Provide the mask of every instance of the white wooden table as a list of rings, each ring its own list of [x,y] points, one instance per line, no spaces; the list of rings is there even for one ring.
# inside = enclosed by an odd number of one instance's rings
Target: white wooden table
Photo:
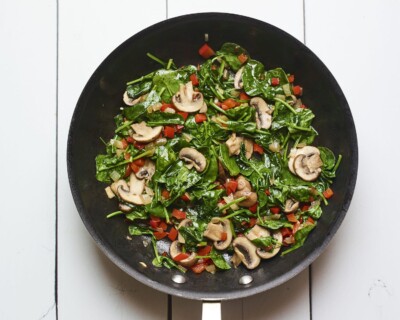
[[[281,286],[249,298],[226,302],[222,304],[223,319],[372,319],[400,319],[400,255],[398,235],[400,210],[397,204],[399,197],[399,137],[400,101],[398,93],[400,86],[399,1],[355,0],[320,1],[316,0],[249,0],[238,3],[226,0],[213,1],[163,0],[130,1],[46,0],[0,0],[0,61],[1,123],[0,129],[2,181],[1,187],[0,241],[1,251],[0,274],[0,319],[172,319],[201,319],[201,302],[171,297],[142,285],[117,268],[100,252],[84,227],[73,203],[66,172],[66,143],[70,120],[78,97],[87,80],[106,55],[127,38],[151,24],[182,14],[211,11],[236,13],[253,17],[273,24],[301,40],[317,54],[333,73],[344,91],[352,110],[358,132],[360,161],[356,191],[346,219],[326,251],[311,267]]]

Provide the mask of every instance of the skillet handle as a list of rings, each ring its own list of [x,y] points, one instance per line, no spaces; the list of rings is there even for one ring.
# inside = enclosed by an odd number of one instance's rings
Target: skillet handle
[[[219,301],[203,301],[202,306],[202,320],[221,320],[221,302]]]

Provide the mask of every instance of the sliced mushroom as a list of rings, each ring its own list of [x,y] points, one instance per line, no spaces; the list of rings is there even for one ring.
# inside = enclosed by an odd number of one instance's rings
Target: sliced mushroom
[[[249,269],[253,269],[257,267],[260,263],[260,258],[257,254],[257,247],[249,240],[245,237],[238,237],[234,239],[233,243],[233,247],[235,252],[245,266]]]
[[[133,208],[127,205],[128,204],[119,203],[119,209],[124,212],[126,213],[131,211],[132,209]]]
[[[136,104],[140,101],[141,97],[139,97],[135,99],[130,98],[126,90],[123,95],[123,100],[126,105],[131,106],[135,105]]]
[[[243,83],[242,78],[244,67],[242,67],[236,72],[234,80],[234,88],[237,89],[242,89],[243,87]]]
[[[105,192],[106,192],[108,198],[111,199],[115,197],[115,194],[112,190],[110,186],[109,186],[105,188]]]
[[[145,179],[150,180],[154,174],[155,172],[155,166],[154,162],[149,159],[146,159],[144,164],[139,170],[136,174],[136,177],[139,179]]]
[[[110,187],[112,191],[113,191],[115,195],[118,195],[118,189],[121,185],[124,189],[129,190],[129,187],[126,181],[122,179],[121,179],[117,181],[113,183],[112,183]]]
[[[149,195],[142,195],[145,185],[145,181],[137,179],[137,178],[133,172],[130,176],[129,190],[126,185],[120,184],[117,189],[117,192],[120,198],[126,202],[138,205],[142,205],[147,204],[151,201],[152,197]]]
[[[250,207],[257,203],[257,201],[258,197],[256,192],[253,192],[250,183],[243,176],[239,176],[237,180],[238,184],[237,190],[234,194],[234,198],[237,199],[242,197],[246,197],[246,199],[238,203],[239,206],[246,207]]]
[[[182,253],[181,246],[181,244],[176,240],[172,242],[170,246],[170,255],[172,258],[173,259],[177,257],[178,255]],[[197,262],[196,253],[192,252],[189,257],[185,259],[178,262],[177,263],[185,267],[190,267],[194,265]]]
[[[294,159],[293,165],[295,173],[301,178],[306,181],[312,181],[316,180],[321,172],[321,168],[323,164],[318,151],[318,153],[301,154],[296,156]]]
[[[179,233],[179,229],[182,227],[189,227],[193,225],[192,220],[190,219],[183,219],[179,224],[177,228],[178,232],[178,242],[184,244],[185,242],[185,238]]]
[[[272,122],[272,118],[271,113],[272,115],[273,110],[262,98],[258,97],[255,97],[250,100],[250,105],[255,108],[256,112],[256,124],[258,129],[269,129],[271,126]]]
[[[246,159],[250,159],[253,152],[253,144],[251,140],[242,137],[236,136],[236,133],[232,133],[230,137],[226,142],[229,151],[229,155],[239,155],[241,150],[241,146],[244,142],[246,153]]]
[[[235,198],[237,199],[242,197],[246,197],[247,198],[240,202],[237,204],[242,207],[250,207],[256,204],[257,202],[258,196],[257,198],[257,193],[247,190],[242,190],[240,191],[235,192],[234,197]]]
[[[296,211],[299,207],[299,202],[289,198],[290,199],[287,199],[285,203],[284,212],[288,213],[291,212]]]
[[[203,106],[204,99],[202,93],[193,91],[193,86],[191,81],[190,81],[184,85],[181,83],[179,91],[171,98],[176,108],[180,111],[187,112],[191,113],[199,111]]]
[[[208,108],[205,102],[203,102],[203,104],[199,111],[199,113],[206,113],[208,109]]]
[[[262,248],[257,248],[257,254],[263,259],[267,259],[271,258],[277,254],[280,250],[282,241],[282,235],[280,231],[277,231],[272,234],[272,236],[276,239],[277,243],[271,250],[266,250]],[[264,228],[257,225],[256,225],[247,233],[246,237],[251,241],[259,238],[267,237],[271,236],[270,231]]]
[[[319,149],[313,146],[306,146],[302,148],[292,148],[290,152],[289,157],[288,166],[290,171],[294,174],[296,174],[294,167],[294,161],[295,157],[301,154],[308,155],[316,154],[320,155],[320,153]]]
[[[222,219],[215,217],[211,221],[207,226],[206,230],[204,232],[204,236],[214,241],[214,247],[219,250],[223,250],[227,248],[230,244],[232,240],[232,232],[230,226],[230,221],[227,219]],[[226,233],[226,239],[222,240],[222,235]]]
[[[150,127],[146,125],[146,122],[142,121],[143,122],[132,124],[131,127],[136,132],[132,135],[133,139],[139,142],[150,142],[155,140],[161,133],[163,127],[161,126],[154,127]]]
[[[201,172],[205,170],[207,164],[206,159],[203,154],[202,154],[195,149],[189,147],[185,147],[180,150],[179,154],[179,158],[183,160],[190,165],[193,165],[195,169],[199,172]]]

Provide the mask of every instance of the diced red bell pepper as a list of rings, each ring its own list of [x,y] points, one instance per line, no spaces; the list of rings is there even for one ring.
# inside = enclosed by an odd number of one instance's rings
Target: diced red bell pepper
[[[133,172],[136,173],[140,170],[140,167],[138,166],[133,162],[131,164],[130,162],[130,167]]]
[[[179,220],[182,220],[186,218],[186,212],[179,210],[175,208],[174,208],[172,212],[172,216]]]
[[[271,207],[270,210],[273,214],[279,214],[280,210],[280,208],[278,207]]]
[[[280,82],[280,79],[275,77],[271,78],[271,85],[274,86],[278,86]]]
[[[129,145],[130,144],[134,144],[135,142],[135,140],[130,136],[129,136],[125,138]]]
[[[260,155],[264,154],[264,151],[262,147],[256,143],[253,143],[253,151],[259,153]]]
[[[173,257],[173,260],[179,262],[186,259],[190,256],[188,253],[182,253],[184,252],[180,253],[177,256]]]
[[[175,125],[175,132],[177,133],[181,133],[184,127],[183,125]]]
[[[236,192],[238,185],[237,181],[233,179],[228,179],[225,184],[225,187],[227,195],[229,195]]]
[[[206,245],[208,246],[202,247],[202,248],[198,250],[197,254],[200,256],[206,256],[211,252],[212,248],[210,245]]]
[[[249,96],[244,92],[240,92],[239,99],[242,100],[250,100],[250,96]]]
[[[158,222],[155,220],[150,219],[149,224],[153,229],[157,229],[160,222]]]
[[[238,59],[242,65],[244,63],[248,60],[248,56],[246,54],[242,53],[238,56]]]
[[[161,194],[164,199],[169,199],[170,197],[170,193],[169,191],[164,189],[165,190],[162,190]]]
[[[192,74],[191,76],[190,74],[190,81],[191,81],[193,86],[197,86],[199,85],[199,81],[196,74]]]
[[[331,188],[327,188],[323,193],[323,196],[327,199],[331,198],[334,194],[333,190]]]
[[[133,163],[137,166],[140,167],[144,166],[145,162],[145,159],[143,158],[139,158],[141,159],[138,159],[132,162]]]
[[[303,88],[302,87],[297,85],[298,86],[295,86],[293,87],[293,91],[294,95],[299,96],[301,96],[303,92]]]
[[[284,227],[280,229],[280,231],[282,235],[283,239],[284,238],[288,236],[292,235],[292,233],[291,229],[287,228],[288,227]]]
[[[286,214],[286,217],[288,221],[293,223],[297,223],[298,221],[294,214],[295,213],[288,213],[290,214]]]
[[[171,241],[175,241],[178,235],[178,230],[177,232],[176,228],[173,227],[169,230],[168,237]]]
[[[253,205],[254,206],[249,207],[249,211],[253,212],[251,213],[256,213],[257,211],[258,204],[257,203]]]
[[[181,115],[186,122],[186,120],[189,114],[186,112],[178,111],[177,114]]]
[[[235,107],[239,105],[240,104],[233,99],[231,98],[227,98],[229,99],[224,100],[221,105],[221,107],[223,110],[227,110]]]
[[[157,231],[153,233],[156,239],[159,240],[160,240],[164,238],[168,235],[167,232],[163,231]]]
[[[312,224],[316,223],[315,222],[311,217],[308,217],[306,222]]]
[[[227,238],[227,232],[221,232],[220,240],[223,241],[225,241]]]
[[[159,229],[160,228],[164,231],[166,231],[168,226],[167,225],[165,221],[161,221],[159,225]]]
[[[199,113],[195,115],[195,122],[197,123],[201,123],[207,120],[207,116],[205,114],[201,114]]]
[[[195,264],[195,265],[191,267],[191,269],[194,273],[199,274],[203,272],[206,268],[206,264],[204,263],[199,263]]]
[[[266,189],[265,192],[266,195],[269,196],[271,194],[269,189]]]
[[[129,177],[132,172],[132,170],[130,164],[127,164],[124,175],[124,178]]]
[[[257,222],[257,218],[253,217],[251,217],[249,223],[249,227],[252,228]]]
[[[199,55],[203,57],[205,59],[207,59],[215,55],[215,51],[206,43],[199,49]]]
[[[134,147],[137,149],[141,150],[145,148],[146,144],[140,143],[136,141],[134,141]]]
[[[175,107],[171,104],[163,104],[160,109],[161,112],[165,112],[166,109],[170,108],[175,109]]]
[[[182,195],[181,198],[183,201],[188,202],[190,201],[190,197],[189,197],[188,193],[186,193]]]
[[[288,78],[289,83],[293,83],[295,79],[294,75],[292,74],[293,75],[289,75]]]
[[[174,138],[175,132],[174,127],[170,126],[165,126],[164,129],[164,133],[165,137],[172,139]]]
[[[126,139],[121,139],[122,147],[122,149],[126,149],[128,145],[128,143]]]
[[[297,221],[297,222],[293,224],[293,226],[292,233],[295,234],[299,229],[301,224],[300,221]]]
[[[127,160],[129,160],[131,156],[130,153],[125,153],[124,155],[124,159]]]

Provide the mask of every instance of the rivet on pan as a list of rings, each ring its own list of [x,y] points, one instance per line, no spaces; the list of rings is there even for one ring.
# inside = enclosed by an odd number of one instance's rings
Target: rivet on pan
[[[181,284],[186,283],[186,278],[184,276],[179,274],[176,274],[172,276],[172,281],[176,283]]]
[[[209,41],[209,37],[208,33],[205,33],[204,36],[204,41],[207,42]]]
[[[244,285],[250,284],[253,280],[252,276],[248,275],[246,275],[242,276],[239,280],[239,284]]]
[[[143,268],[147,268],[147,264],[141,261],[139,263]]]

